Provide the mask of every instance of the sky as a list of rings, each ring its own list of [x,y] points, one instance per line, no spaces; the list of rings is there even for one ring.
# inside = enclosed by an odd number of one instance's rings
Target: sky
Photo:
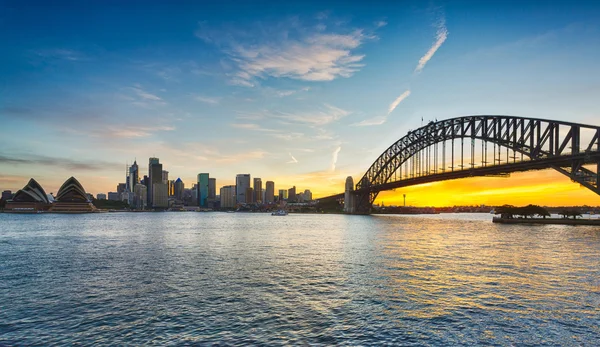
[[[0,189],[20,190],[32,176],[49,192],[55,192],[68,177],[75,175],[89,193],[114,191],[118,182],[125,182],[125,167],[136,159],[142,173],[147,173],[148,157],[157,156],[171,179],[181,178],[189,188],[201,171],[217,179],[217,187],[234,183],[236,173],[246,173],[275,182],[275,189],[310,189],[316,197],[342,192],[347,175],[357,181],[385,148],[425,121],[477,114],[497,114],[562,120],[600,125],[600,3],[591,1],[372,1],[368,2],[286,1],[162,1],[46,1],[40,2],[0,0]],[[600,205],[600,197],[553,171],[512,174],[510,178],[479,178],[436,183],[381,194],[379,200],[389,204],[400,202],[404,193],[409,195],[407,202],[420,206],[429,205],[527,203]]]

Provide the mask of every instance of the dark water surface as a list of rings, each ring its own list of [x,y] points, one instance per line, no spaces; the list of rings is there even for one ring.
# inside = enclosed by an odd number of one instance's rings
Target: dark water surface
[[[420,345],[482,344],[487,345],[598,345],[600,338],[600,228],[581,226],[520,226],[491,224],[491,215],[382,216],[301,215],[274,217],[265,214],[187,213],[112,213],[81,215],[20,215],[0,214],[0,345],[151,345],[220,344],[227,345],[332,344],[365,345],[375,344]]]

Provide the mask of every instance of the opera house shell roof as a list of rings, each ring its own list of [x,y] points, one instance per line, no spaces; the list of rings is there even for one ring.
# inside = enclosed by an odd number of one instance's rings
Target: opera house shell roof
[[[34,212],[46,210],[50,207],[50,202],[44,190],[38,182],[31,178],[27,185],[15,193],[13,199],[7,202],[6,210],[14,212]]]
[[[12,200],[14,202],[31,202],[50,203],[44,190],[39,184],[38,182],[31,178],[27,185],[22,189],[16,192]]]
[[[89,200],[82,185],[73,177],[71,177],[65,181],[58,191],[51,209],[52,212],[75,213],[93,212],[96,208],[94,206]]]

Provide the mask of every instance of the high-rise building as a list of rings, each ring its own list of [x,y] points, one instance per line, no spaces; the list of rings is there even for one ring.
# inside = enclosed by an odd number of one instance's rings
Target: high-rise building
[[[169,176],[169,172],[165,170],[162,170],[162,183],[167,183],[169,179],[168,178]]]
[[[154,194],[153,193],[153,189],[155,184],[163,183],[162,175],[163,177],[162,163],[161,165],[158,158],[151,157],[149,160],[149,171],[148,194],[148,206],[154,206],[153,201]]]
[[[174,192],[173,196],[174,196],[176,200],[183,201],[184,191],[184,185],[183,181],[179,178],[175,181],[174,186]]]
[[[273,181],[267,181],[266,184],[265,194],[264,201],[267,203],[271,203],[275,201],[274,196],[275,189]]]
[[[214,178],[209,178],[208,187],[208,198],[211,199],[216,199],[216,179]]]
[[[288,199],[288,190],[282,189],[281,190],[280,188],[278,198],[279,196],[279,201],[286,200]]]
[[[107,199],[107,195],[103,193],[98,193],[96,197],[97,200],[105,200]]]
[[[244,201],[248,204],[249,204],[253,203],[254,193],[254,191],[252,187],[248,187],[247,189],[246,187],[246,195],[245,193],[246,201]]]
[[[236,186],[234,185],[228,185],[230,186],[225,186],[221,188],[220,189],[220,207],[223,208],[234,208],[236,205]]]
[[[141,210],[145,209],[147,205],[147,188],[145,185],[141,184],[136,184],[134,187],[134,205],[133,203],[134,208]]]
[[[134,162],[129,168],[127,190],[133,192],[135,187],[139,182],[139,168],[135,159]]]
[[[246,201],[246,194],[247,188],[251,187],[250,182],[251,179],[250,174],[240,174],[236,175],[236,202],[239,203],[245,203]]]
[[[122,193],[126,191],[126,184],[124,183],[119,183],[117,186],[117,193],[121,194]]]
[[[294,186],[288,190],[288,198],[287,196],[288,201],[292,202],[296,202],[297,201],[296,192],[296,187]]]
[[[154,183],[152,191],[153,195],[152,199],[153,203],[152,207],[155,208],[164,208],[168,207],[168,193],[167,184],[163,183]]]
[[[253,185],[254,191],[254,197],[253,202],[261,203],[262,201],[262,191],[263,193],[262,186],[262,182],[261,178],[254,178],[253,183],[255,184]]]
[[[208,208],[208,204],[209,182],[209,174],[207,173],[201,173],[197,175],[198,189],[198,206],[201,207]]]
[[[310,190],[306,189],[303,194],[303,197],[305,201],[312,201],[312,192]]]

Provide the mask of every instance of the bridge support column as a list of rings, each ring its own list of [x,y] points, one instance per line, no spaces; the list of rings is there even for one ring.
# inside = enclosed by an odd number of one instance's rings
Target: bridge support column
[[[354,195],[354,204],[355,208],[353,214],[359,214],[366,215],[371,214],[372,208],[372,206],[371,193],[359,193]]]

